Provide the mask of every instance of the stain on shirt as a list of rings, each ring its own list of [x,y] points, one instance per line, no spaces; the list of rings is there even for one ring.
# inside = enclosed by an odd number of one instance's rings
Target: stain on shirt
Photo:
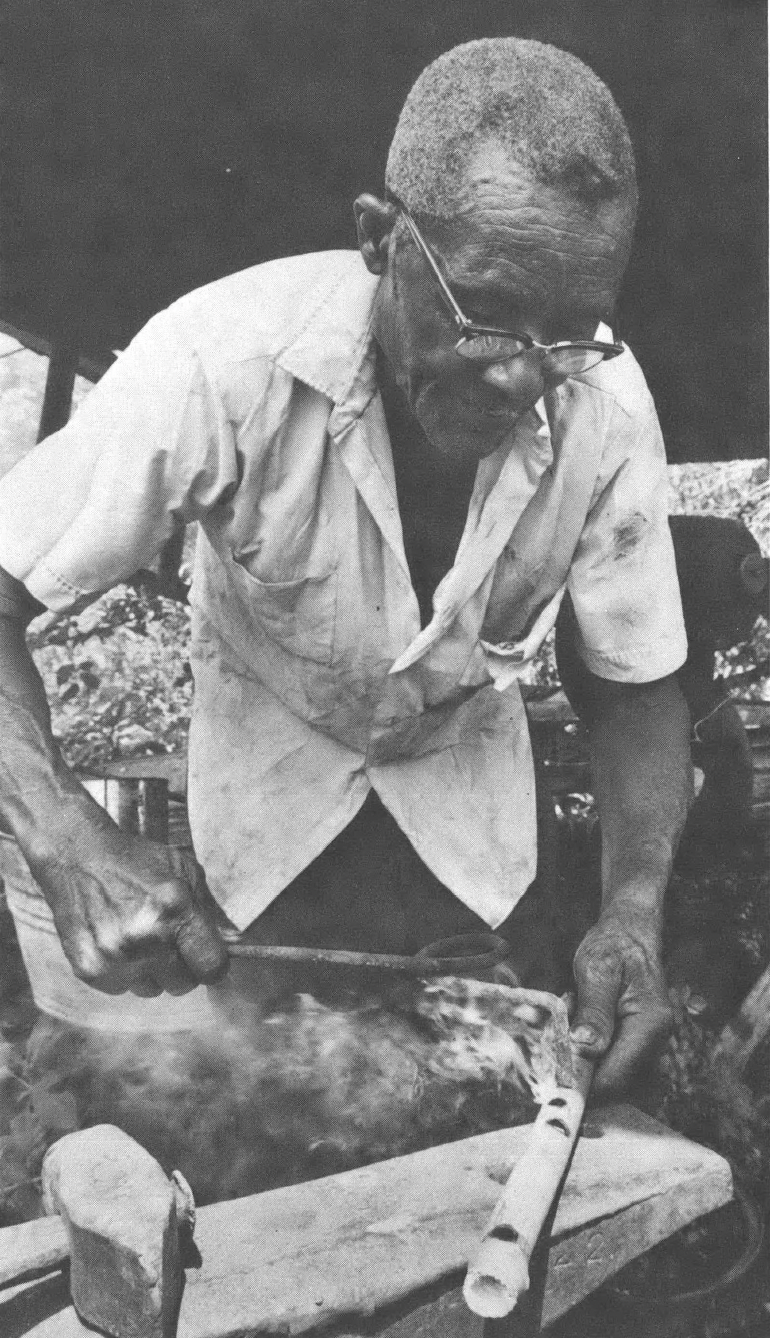
[[[643,538],[649,523],[648,517],[643,513],[636,511],[621,521],[615,526],[613,534],[613,555],[615,560],[626,559],[632,555]]]

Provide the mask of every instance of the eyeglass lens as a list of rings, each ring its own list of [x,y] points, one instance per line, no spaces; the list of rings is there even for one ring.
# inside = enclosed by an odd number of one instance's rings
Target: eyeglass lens
[[[459,340],[455,350],[466,360],[487,362],[504,361],[520,356],[527,351],[527,347],[522,341],[504,336],[484,335],[473,335]],[[574,375],[589,370],[603,360],[603,354],[601,350],[566,347],[541,354],[543,370],[548,374]]]

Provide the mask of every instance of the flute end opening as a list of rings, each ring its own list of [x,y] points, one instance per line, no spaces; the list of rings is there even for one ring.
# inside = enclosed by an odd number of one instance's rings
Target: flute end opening
[[[471,1311],[483,1318],[494,1319],[506,1317],[514,1309],[522,1294],[528,1290],[529,1280],[527,1262],[519,1248],[509,1243],[502,1251],[493,1248],[505,1243],[487,1240],[484,1246],[484,1253],[488,1255],[492,1246],[496,1257],[494,1261],[488,1259],[479,1262],[468,1271],[463,1287],[463,1295],[466,1303]]]

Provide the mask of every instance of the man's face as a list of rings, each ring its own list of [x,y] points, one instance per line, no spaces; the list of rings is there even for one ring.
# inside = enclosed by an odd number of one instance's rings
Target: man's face
[[[461,208],[456,217],[422,230],[465,316],[477,323],[527,334],[540,343],[593,338],[600,319],[610,322],[630,246],[631,228],[627,209],[614,204],[591,211],[562,193],[532,182],[493,146],[476,156],[467,173]],[[375,308],[375,334],[414,415],[439,455],[460,465],[484,457],[500,446],[519,416],[532,407],[548,387],[540,356],[535,349],[505,363],[481,364],[464,359],[455,352],[458,333],[439,294],[428,264],[409,235],[400,230],[379,288]]]

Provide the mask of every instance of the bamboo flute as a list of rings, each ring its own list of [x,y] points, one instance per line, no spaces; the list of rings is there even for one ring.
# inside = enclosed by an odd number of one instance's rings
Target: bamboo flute
[[[510,1313],[529,1286],[529,1260],[570,1159],[578,1134],[593,1073],[593,1064],[573,1052],[574,1085],[557,1085],[541,1106],[532,1129],[531,1142],[513,1169],[486,1229],[478,1252],[470,1264],[463,1288],[464,1299],[473,1312],[485,1318],[500,1318]]]

